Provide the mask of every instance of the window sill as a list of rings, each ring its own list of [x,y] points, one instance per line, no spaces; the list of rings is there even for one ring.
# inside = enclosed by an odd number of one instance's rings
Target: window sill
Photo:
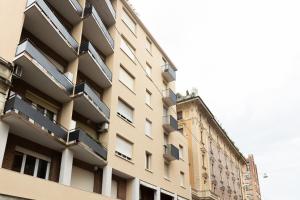
[[[150,75],[146,73],[146,76],[152,83],[153,81]]]
[[[149,109],[153,110],[153,108],[149,105],[146,103],[145,104]]]
[[[116,153],[115,152],[115,156],[131,164],[133,164],[135,163],[131,160],[126,159]]]
[[[149,169],[145,169],[145,171],[150,173],[153,174],[153,173],[154,172]]]
[[[146,137],[152,140],[153,140],[153,137],[146,134],[145,135]]]
[[[123,24],[127,27],[129,31],[133,34],[136,39],[137,37],[137,36],[135,32],[130,29],[130,28],[122,18],[122,20]]]
[[[164,177],[165,180],[169,182],[171,182],[171,181],[168,177]]]
[[[180,160],[184,162],[184,159],[183,158],[179,158]]]
[[[117,115],[118,117],[131,126],[135,128],[135,125],[134,124],[127,121],[118,114]]]
[[[147,48],[146,50],[152,58],[153,56],[154,55],[150,52],[152,51],[149,51]]]
[[[180,186],[182,189],[186,189],[186,187],[182,185]]]
[[[135,65],[137,65],[136,57],[134,61],[122,48],[121,50],[126,57],[128,57],[131,62]]]
[[[132,93],[135,95],[137,94],[124,83],[120,80],[118,81],[124,86]]]

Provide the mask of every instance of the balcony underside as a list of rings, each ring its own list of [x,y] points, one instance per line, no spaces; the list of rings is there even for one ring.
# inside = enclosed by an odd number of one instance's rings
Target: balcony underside
[[[162,74],[162,75],[167,82],[171,82],[175,80],[175,77],[168,71],[164,71]]]
[[[52,149],[60,151],[61,149],[65,147],[65,146],[64,142],[56,137],[51,135],[48,131],[44,129],[40,126],[30,121],[23,116],[13,111],[3,114],[2,119],[3,121],[10,125],[10,129],[9,131],[13,134],[31,141],[47,147]]]
[[[115,12],[111,4],[110,0],[90,0],[91,4],[92,3],[99,14],[99,15],[103,21],[107,26],[111,26],[112,25],[116,22],[115,17]]]
[[[175,101],[169,96],[165,97],[163,97],[163,100],[164,104],[168,106],[172,106],[176,104],[176,101]]]
[[[96,123],[107,122],[110,120],[108,119],[107,119],[102,111],[90,100],[88,96],[82,93],[77,95],[76,95],[74,99],[74,110],[82,115],[87,118],[91,120]]]
[[[15,58],[14,63],[21,66],[22,68],[22,74],[21,79],[23,80],[37,89],[47,94],[47,95],[60,102],[66,102],[70,100],[70,97],[68,91],[59,83],[45,71],[45,69],[41,66],[26,53],[21,54]]]
[[[39,7],[35,4],[34,4],[30,6],[25,10],[25,15],[26,15],[24,23],[24,28],[28,31],[32,33],[36,37],[68,61],[71,61],[76,58],[77,54],[76,50],[75,50],[61,34],[60,32],[47,17]]]
[[[176,129],[170,124],[163,124],[163,128],[169,133],[175,131]]]
[[[99,86],[102,88],[107,88],[113,85],[99,65],[98,67],[97,61],[93,58],[93,57],[90,52],[86,52],[80,55],[79,60],[79,70],[93,81]]]
[[[83,35],[98,49],[106,56],[110,55],[114,52],[113,47],[109,42],[109,41],[105,36],[104,32],[101,29],[99,25],[93,15],[92,13],[85,18],[83,22],[84,26],[83,31]]]

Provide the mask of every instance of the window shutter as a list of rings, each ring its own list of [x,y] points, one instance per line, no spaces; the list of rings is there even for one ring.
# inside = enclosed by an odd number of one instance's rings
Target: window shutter
[[[152,134],[152,123],[150,121],[146,120],[145,125],[145,133],[147,136],[151,136]]]
[[[116,146],[116,151],[130,158],[132,158],[132,144],[119,137],[117,137]]]
[[[134,90],[134,78],[125,70],[121,67],[120,69],[119,80],[123,83],[129,88],[132,90]]]
[[[131,121],[132,123],[133,121],[133,109],[131,108],[123,102],[120,100],[119,99],[118,106],[118,113],[119,113],[127,119]]]

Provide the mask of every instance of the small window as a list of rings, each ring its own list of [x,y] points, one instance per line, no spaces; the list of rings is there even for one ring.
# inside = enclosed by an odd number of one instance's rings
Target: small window
[[[152,135],[152,122],[150,120],[146,119],[145,124],[145,135],[149,136],[150,138]]]
[[[177,114],[177,120],[179,120],[183,119],[183,112],[182,111],[178,111]]]
[[[146,38],[146,50],[150,53],[152,53],[152,43],[150,39],[148,38]]]
[[[165,162],[164,163],[164,174],[165,178],[169,179],[170,177],[170,167],[169,163]]]
[[[185,184],[185,176],[184,172],[180,172],[180,184],[183,188]]]
[[[147,170],[151,170],[151,164],[152,154],[148,152],[146,152],[145,155],[145,167]]]
[[[119,80],[131,90],[134,91],[134,87],[135,79],[130,73],[128,73],[121,65],[119,75]]]
[[[120,99],[119,98],[118,107],[118,112],[117,110],[118,115],[130,123],[134,123],[133,122],[134,109],[127,104],[123,101]]]
[[[145,67],[146,75],[149,77],[151,77],[152,72],[152,68],[149,63],[146,63],[146,69]]]
[[[152,93],[150,91],[146,90],[146,92],[145,103],[150,106],[151,106],[151,99]]]
[[[179,157],[180,159],[184,159],[184,150],[183,146],[179,145]]]
[[[116,143],[116,154],[127,160],[132,160],[132,150],[133,144],[127,141],[119,136],[117,136]]]
[[[121,43],[120,47],[125,54],[133,61],[135,62],[135,50],[122,36],[121,41]]]
[[[134,21],[128,14],[124,9],[123,12],[122,19],[123,21],[131,31],[135,34],[136,32],[136,23]]]

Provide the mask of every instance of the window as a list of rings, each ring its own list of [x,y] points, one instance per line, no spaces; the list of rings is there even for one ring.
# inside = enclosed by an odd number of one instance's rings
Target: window
[[[133,123],[133,117],[134,109],[128,105],[123,101],[120,99],[119,98],[118,107],[118,112],[117,110],[118,115],[130,123]]]
[[[145,103],[150,106],[151,106],[151,97],[152,95],[150,91],[146,90],[146,92]]]
[[[168,145],[168,135],[166,134],[164,134],[164,144],[165,146]]]
[[[127,26],[133,33],[136,33],[136,24],[133,19],[129,16],[125,10],[123,10],[122,21],[123,19],[123,21]]]
[[[43,179],[48,179],[49,175],[50,168],[50,164],[51,160],[48,158],[44,156],[34,152],[24,149],[20,147],[16,147],[15,155],[14,156],[13,161],[12,170],[24,174],[32,176]]]
[[[182,159],[184,158],[184,151],[183,146],[179,145],[179,158]]]
[[[169,179],[170,175],[170,171],[169,173],[170,169],[169,170],[170,166],[169,163],[165,162],[164,163],[164,174],[165,178]]]
[[[123,51],[131,60],[135,62],[135,49],[123,38],[121,38],[121,43],[120,47]]]
[[[122,138],[118,136],[117,135],[116,146],[116,154],[127,160],[132,160],[132,145],[133,147],[132,143],[129,142]]]
[[[152,154],[148,152],[146,152],[145,155],[145,167],[147,170],[151,170],[151,164]]]
[[[112,180],[111,185],[111,197],[117,199],[118,197],[117,192],[118,194],[118,182],[116,180]]]
[[[119,78],[119,80],[131,90],[134,91],[134,86],[135,78],[130,74],[122,67],[120,67]]]
[[[180,172],[180,186],[184,187],[185,183],[185,177],[184,172]]]
[[[146,50],[150,53],[152,53],[152,43],[150,39],[148,38],[146,38]]]
[[[179,120],[183,119],[183,112],[182,111],[178,111],[177,114],[177,119]]]
[[[149,77],[151,77],[152,71],[152,66],[151,68],[150,64],[146,63],[146,67],[145,72],[146,70],[146,75]]]
[[[152,122],[147,119],[146,118],[145,127],[145,134],[150,137],[152,136]]]

